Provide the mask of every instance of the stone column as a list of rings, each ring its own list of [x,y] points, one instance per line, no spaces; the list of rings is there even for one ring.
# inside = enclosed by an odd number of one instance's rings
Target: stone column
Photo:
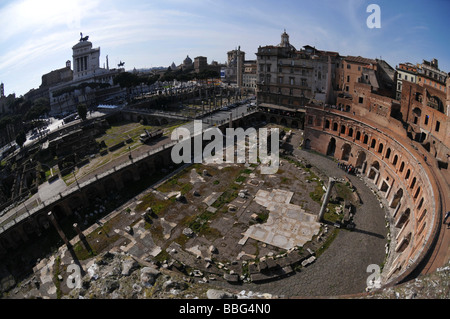
[[[362,175],[363,173],[364,175],[365,171],[367,165],[367,161],[364,161],[362,165],[361,172]]]
[[[84,238],[84,235],[81,231],[81,230],[76,222],[75,224],[74,222],[73,226],[77,232],[78,236],[79,234],[80,240],[83,236]]]
[[[335,179],[330,177],[328,186],[324,200],[317,220],[318,222],[322,221],[323,218],[331,195],[332,188],[336,181]]]
[[[49,211],[48,216],[61,237],[65,243],[67,247],[71,247],[71,245],[69,241],[62,230],[55,218],[52,212],[50,212]]]
[[[77,232],[78,235],[81,243],[82,243],[84,247],[87,251],[91,251],[91,248],[87,245],[86,238],[79,227],[77,223],[74,223],[73,226]]]

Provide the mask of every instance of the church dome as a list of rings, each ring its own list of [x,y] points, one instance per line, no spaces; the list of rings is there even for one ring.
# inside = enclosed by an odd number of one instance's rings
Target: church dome
[[[183,62],[184,65],[188,65],[192,64],[192,60],[188,55],[185,60]]]

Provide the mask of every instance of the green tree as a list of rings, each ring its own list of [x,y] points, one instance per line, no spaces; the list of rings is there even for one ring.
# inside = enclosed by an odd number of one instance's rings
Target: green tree
[[[122,72],[115,76],[116,77],[112,80],[115,85],[119,84],[121,88],[130,88],[138,85],[141,81],[141,79],[136,75],[129,72]]]
[[[43,115],[47,114],[50,110],[49,100],[45,98],[38,98],[33,104],[33,105],[30,110],[29,109],[25,116],[25,120],[31,120],[36,119]]]
[[[87,117],[87,108],[86,104],[83,103],[79,103],[77,107],[78,114],[83,121],[85,121]]]

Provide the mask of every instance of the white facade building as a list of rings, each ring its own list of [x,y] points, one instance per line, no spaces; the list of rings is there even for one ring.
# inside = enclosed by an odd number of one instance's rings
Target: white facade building
[[[114,86],[113,79],[117,74],[124,71],[124,68],[113,69],[109,69],[109,65],[105,68],[100,68],[100,48],[93,48],[92,43],[83,37],[77,44],[72,47],[73,53],[73,81],[58,84],[49,88],[49,95],[51,110],[52,114],[75,111],[79,103],[85,103],[89,105],[95,103],[98,96],[98,91],[109,86],[110,94],[121,90],[118,86],[116,90],[110,90]],[[97,86],[93,85],[85,85],[94,83],[98,84]],[[100,84],[105,84],[105,86],[100,86]]]

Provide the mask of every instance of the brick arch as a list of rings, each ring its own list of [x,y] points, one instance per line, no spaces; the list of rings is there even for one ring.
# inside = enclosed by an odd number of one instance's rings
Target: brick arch
[[[435,196],[439,185],[432,176],[427,176],[427,171],[422,168],[420,151],[409,150],[409,145],[402,145],[400,140],[384,132],[382,127],[374,128],[361,121],[353,120],[338,114],[317,108],[312,107],[307,110],[307,116],[312,116],[326,118],[328,122],[324,127],[308,124],[304,134],[305,141],[309,139],[312,149],[326,155],[330,137],[336,138],[338,145],[351,144],[354,154],[356,151],[355,167],[360,166],[362,174],[375,186],[389,202],[385,207],[391,215],[392,225],[401,226],[399,230],[400,234],[394,238],[395,249],[390,250],[389,258],[391,258],[392,264],[386,271],[386,280],[392,282],[398,282],[410,275],[432,248],[429,243],[435,238],[439,226],[436,215],[440,213],[440,207]],[[345,134],[333,131],[329,123],[346,123],[347,130]],[[354,128],[354,137],[347,136],[350,127]],[[343,153],[336,153],[334,157],[339,160]],[[409,261],[412,257],[416,260],[411,267]],[[377,141],[372,146],[372,140]],[[418,218],[422,219],[419,225]]]
[[[87,191],[85,192],[86,196],[90,202],[96,198],[102,197],[102,195],[104,195],[101,189],[99,189],[103,186],[100,184],[95,184],[97,185],[92,185],[88,187]]]
[[[391,202],[389,206],[392,208],[398,207],[397,206],[400,202],[403,196],[403,192],[404,192],[402,188],[399,188],[393,197]]]
[[[36,228],[34,224],[30,221],[26,221],[22,224],[22,228],[25,234],[26,233],[28,235],[35,235],[36,233]]]
[[[326,155],[329,156],[333,156],[334,158],[336,147],[336,139],[333,137],[331,137],[328,143],[328,145]]]
[[[67,200],[67,204],[69,208],[73,211],[80,209],[83,205],[84,202],[81,195],[75,194],[77,195],[74,195]],[[89,189],[92,190],[92,189],[93,188]]]
[[[148,163],[144,161],[138,164],[138,172],[140,176],[145,176],[150,174],[151,170]]]
[[[57,204],[58,205],[53,206],[51,210],[56,220],[60,220],[64,219],[67,213],[65,208],[61,205]]]
[[[356,162],[355,167],[358,168],[362,168],[363,165],[366,160],[367,156],[365,152],[361,150],[358,153]]]
[[[259,120],[263,122],[267,122],[267,118],[265,114],[261,114],[259,118]]]
[[[36,217],[36,222],[39,228],[40,227],[42,229],[48,229],[50,226],[51,221],[49,219],[45,214],[40,214],[40,215]]]
[[[132,183],[134,179],[133,178],[133,173],[132,171],[127,169],[120,173],[120,177],[124,185],[127,185]]]
[[[342,151],[341,160],[346,161],[348,161],[350,158],[350,156],[352,149],[351,145],[347,143],[345,143],[342,147]]]
[[[349,127],[347,135],[350,137],[353,137],[354,131],[355,130],[351,127]]]
[[[114,193],[118,191],[118,186],[114,178],[113,177],[109,177],[103,184],[106,194],[108,195],[113,192]]]

